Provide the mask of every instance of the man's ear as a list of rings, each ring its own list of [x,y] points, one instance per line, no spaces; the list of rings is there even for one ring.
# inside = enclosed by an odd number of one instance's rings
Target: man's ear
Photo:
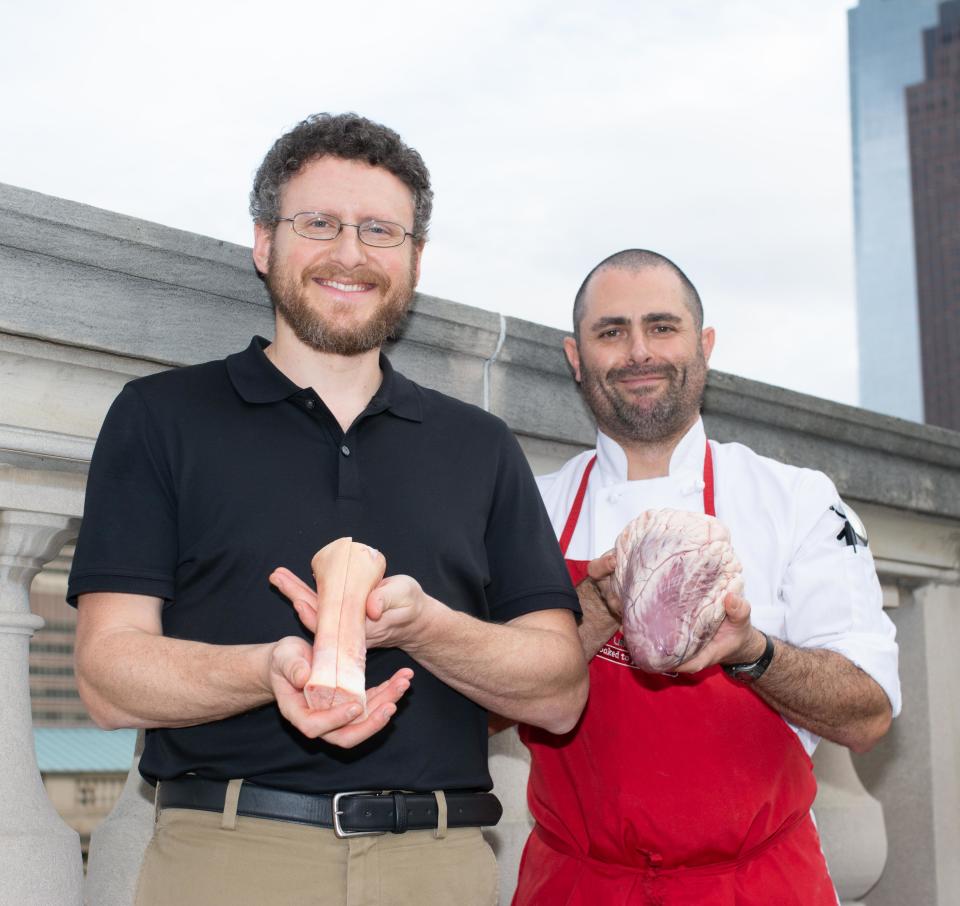
[[[578,383],[581,381],[580,358],[577,342],[574,337],[566,336],[563,341],[564,352],[574,374],[575,379]]]
[[[703,329],[701,336],[701,342],[705,361],[709,364],[709,362],[715,343],[715,329],[711,327]]]
[[[258,223],[254,223],[254,243],[252,253],[253,261],[258,272],[262,275],[268,274],[268,265],[273,238],[274,228]]]

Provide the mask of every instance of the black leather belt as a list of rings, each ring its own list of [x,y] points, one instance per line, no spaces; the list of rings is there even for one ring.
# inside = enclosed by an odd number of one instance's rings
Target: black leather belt
[[[304,794],[261,786],[245,781],[240,788],[237,810],[238,815],[333,828],[338,836],[385,833],[402,833],[408,830],[438,828],[438,805],[434,793],[356,791],[331,794]],[[175,808],[223,812],[227,783],[193,776],[159,781],[158,804],[159,809]],[[493,793],[452,791],[445,793],[448,827],[495,826],[502,816],[502,805]]]

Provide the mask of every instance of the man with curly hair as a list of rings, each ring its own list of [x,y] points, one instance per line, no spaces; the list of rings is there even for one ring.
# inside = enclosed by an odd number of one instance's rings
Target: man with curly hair
[[[479,830],[500,818],[486,762],[487,709],[559,733],[574,726],[586,698],[586,669],[575,626],[578,605],[527,463],[505,423],[480,410],[417,385],[395,372],[381,350],[411,303],[429,223],[432,194],[424,161],[394,131],[353,114],[310,116],[276,142],[257,172],[250,203],[255,226],[253,259],[274,303],[276,334],[222,360],[136,380],[126,386],[107,415],[91,465],[85,514],[67,594],[78,605],[77,672],[80,692],[100,726],[148,728],[140,772],[157,787],[157,824],[140,873],[137,906],[357,904],[495,904],[497,865]],[[388,574],[366,599],[367,701],[311,710],[303,691],[311,671],[318,604],[309,565],[315,551],[346,536],[383,552]]]

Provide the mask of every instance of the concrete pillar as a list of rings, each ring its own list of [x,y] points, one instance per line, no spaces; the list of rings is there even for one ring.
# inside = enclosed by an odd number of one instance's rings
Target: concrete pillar
[[[960,643],[960,586],[931,583],[916,590],[915,597],[925,617],[925,664],[927,672],[928,724],[930,731],[930,785],[932,793],[932,825],[936,882],[939,904],[960,903],[960,860],[956,857],[960,849],[960,693],[960,666],[957,654]]]
[[[144,733],[139,731],[133,765],[121,795],[112,811],[92,834],[88,860],[88,869],[83,899],[87,906],[130,906],[134,901],[136,886],[144,853],[152,834],[154,821],[153,788],[142,779],[138,770],[139,759],[143,749]]]
[[[854,758],[858,773],[869,790],[884,802],[888,821],[889,854],[883,876],[864,899],[866,906],[901,906],[921,903],[927,906],[954,906],[960,902],[960,866],[956,855],[960,848],[960,754],[960,662],[956,654],[960,639],[960,589],[952,581],[901,586],[900,606],[889,613],[897,625],[904,710],[888,734],[872,751]]]
[[[80,521],[71,517],[8,509],[0,510],[0,711],[0,800],[4,803],[0,816],[0,906],[80,906],[83,871],[79,836],[62,821],[50,802],[41,783],[33,741],[28,669],[29,639],[44,622],[29,611],[29,587],[41,567],[57,555],[66,541],[75,535]]]
[[[530,762],[529,752],[519,739],[516,727],[512,727],[491,737],[489,747],[489,766],[494,785],[494,790],[503,805],[504,812],[500,822],[495,828],[486,829],[484,834],[497,856],[500,880],[500,904],[509,904],[515,891],[522,849],[533,826],[533,822],[526,805],[526,793]]]
[[[887,839],[882,805],[866,791],[854,768],[849,750],[823,739],[816,752],[814,760],[819,789],[814,806],[814,812],[831,875],[844,906],[861,906],[859,898],[865,895],[881,876],[887,857]]]

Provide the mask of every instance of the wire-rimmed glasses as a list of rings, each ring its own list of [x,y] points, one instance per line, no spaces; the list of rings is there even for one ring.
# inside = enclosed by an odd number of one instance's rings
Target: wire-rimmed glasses
[[[299,235],[312,240],[329,241],[338,237],[344,227],[354,227],[357,231],[359,240],[368,246],[380,248],[396,247],[402,244],[408,236],[416,238],[414,234],[399,224],[387,221],[371,219],[358,224],[345,223],[335,216],[322,212],[300,212],[291,217],[279,217],[278,221],[291,222],[293,230]]]

